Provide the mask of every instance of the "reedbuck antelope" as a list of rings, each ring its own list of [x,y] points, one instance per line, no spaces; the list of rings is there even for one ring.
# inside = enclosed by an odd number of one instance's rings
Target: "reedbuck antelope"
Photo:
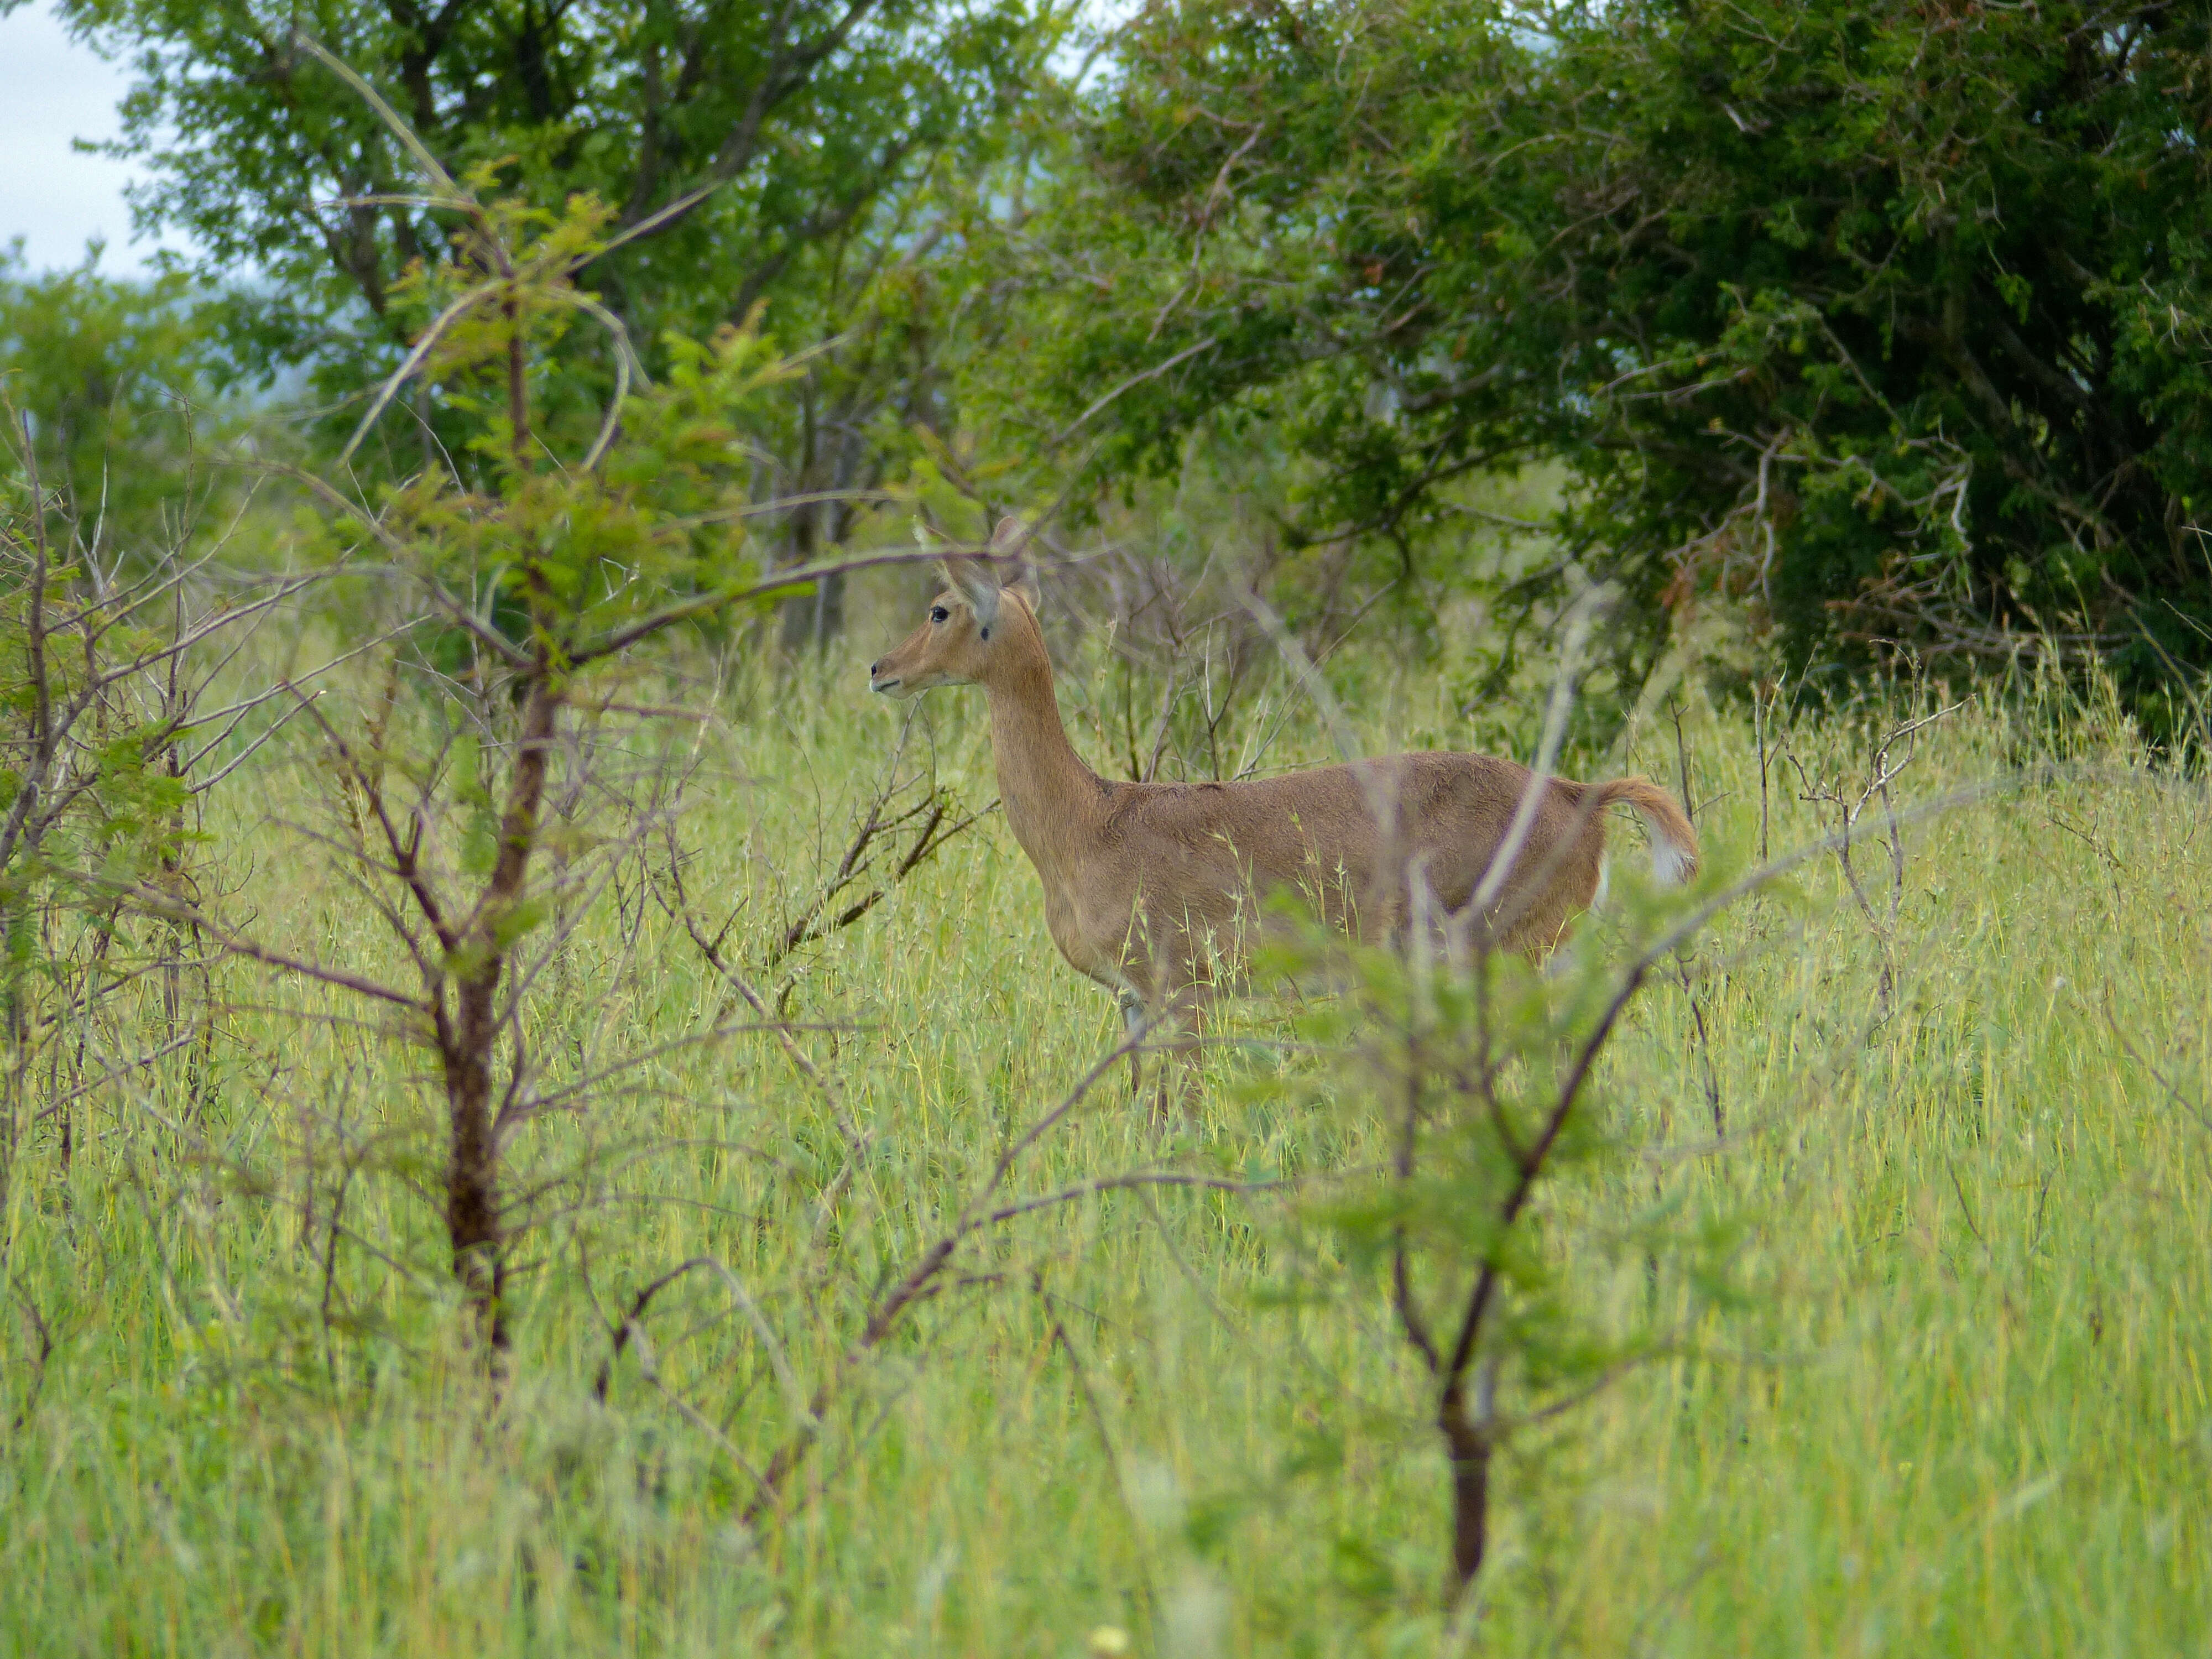
[[[1618,802],[1634,810],[1650,832],[1656,878],[1678,882],[1695,867],[1698,846],[1691,823],[1667,793],[1641,777],[1592,785],[1543,777],[1508,759],[1456,752],[1415,752],[1260,780],[1194,784],[1124,782],[1100,778],[1077,755],[1060,720],[1032,573],[1015,556],[1024,532],[1009,519],[993,539],[994,557],[957,556],[943,562],[947,583],[912,636],[870,666],[871,690],[900,698],[947,684],[981,684],[988,696],[994,763],[1007,822],[1042,882],[1048,930],[1068,963],[1116,994],[1133,1036],[1157,1020],[1188,1031],[1212,994],[1218,964],[1235,964],[1270,893],[1295,890],[1356,939],[1383,939],[1406,923],[1414,881],[1423,881],[1443,914],[1459,915],[1481,896],[1480,924],[1497,945],[1540,959],[1559,942],[1571,917],[1591,904],[1600,884],[1605,844],[1604,809]]]

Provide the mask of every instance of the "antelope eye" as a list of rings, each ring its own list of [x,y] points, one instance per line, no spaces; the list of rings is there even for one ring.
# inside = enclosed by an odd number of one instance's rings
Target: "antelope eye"
[[[929,615],[932,623],[942,623],[949,620],[950,613],[946,607],[940,605],[932,606]]]

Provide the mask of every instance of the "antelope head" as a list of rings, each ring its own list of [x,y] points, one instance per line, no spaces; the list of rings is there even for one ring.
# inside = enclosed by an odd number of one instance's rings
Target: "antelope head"
[[[1034,573],[1017,555],[1026,532],[1011,516],[1000,524],[988,556],[949,557],[940,562],[948,586],[933,599],[922,623],[908,638],[870,666],[871,690],[902,698],[937,686],[982,683],[989,678],[995,650],[1004,641],[1008,625],[1019,626],[1018,611],[1033,619],[1040,597]]]

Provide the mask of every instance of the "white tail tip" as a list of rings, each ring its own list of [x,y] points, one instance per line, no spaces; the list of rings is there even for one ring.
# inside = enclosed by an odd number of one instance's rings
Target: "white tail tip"
[[[1655,884],[1664,888],[1681,885],[1694,867],[1694,854],[1672,840],[1655,814],[1631,804],[1645,827],[1650,844],[1652,876]]]

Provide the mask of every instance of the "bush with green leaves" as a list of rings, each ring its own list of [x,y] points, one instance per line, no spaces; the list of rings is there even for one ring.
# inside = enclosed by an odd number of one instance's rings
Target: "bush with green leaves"
[[[11,446],[27,435],[44,482],[82,532],[85,553],[100,559],[143,558],[173,544],[176,531],[201,519],[209,495],[222,481],[206,468],[195,447],[204,437],[227,369],[199,295],[185,277],[171,275],[141,280],[108,276],[100,270],[96,250],[75,269],[33,274],[17,250],[0,248],[0,381],[11,411]]]
[[[1619,580],[1638,603],[1620,657],[1644,667],[1700,595],[1737,598],[1798,665],[1873,659],[1900,641],[1924,656],[1981,660],[2042,650],[2106,658],[2140,711],[2171,723],[2170,690],[2212,664],[2212,583],[2201,526],[2212,488],[2205,252],[2212,235],[2212,82],[2203,71],[2212,13],[2204,4],[1931,8],[1922,4],[1446,3],[1420,0],[1272,9],[1196,0],[1146,10],[1091,104],[1024,331],[1060,419],[1112,398],[1091,420],[1102,479],[1177,467],[1194,431],[1280,431],[1307,467],[1285,515],[1296,537],[1370,545],[1369,581],[1388,580],[1461,509],[1457,482],[1544,461],[1568,469],[1552,561],[1520,571],[1522,599],[1541,595],[1573,564]]]
[[[635,850],[634,839],[594,837],[579,816],[629,782],[596,766],[629,653],[679,625],[760,599],[744,491],[755,454],[742,433],[743,413],[790,373],[757,335],[727,328],[707,346],[672,338],[665,378],[647,385],[623,325],[574,276],[605,243],[609,212],[586,196],[557,213],[488,195],[496,169],[484,163],[457,182],[349,68],[324,55],[413,157],[425,181],[420,200],[463,222],[455,259],[414,268],[403,288],[431,320],[368,408],[349,455],[416,374],[438,377],[467,434],[461,447],[364,502],[308,471],[294,474],[330,511],[335,578],[382,582],[391,598],[378,613],[384,671],[362,697],[325,696],[297,679],[282,684],[319,734],[333,789],[330,823],[310,832],[374,893],[399,949],[398,975],[264,938],[150,882],[131,890],[141,907],[198,929],[231,951],[380,1007],[432,1055],[442,1105],[444,1223],[454,1273],[491,1352],[506,1348],[509,1241],[522,1215],[501,1180],[507,1146],[545,1109],[524,1023],[535,974],[520,962],[569,898],[598,890],[607,862]],[[580,427],[573,398],[539,419],[540,389],[565,383],[579,318],[605,333],[617,369],[616,392],[595,422]],[[572,729],[581,707],[596,715],[589,737]]]
[[[5,1201],[20,1139],[40,1122],[54,1124],[64,1149],[73,1146],[80,1101],[119,1075],[185,1049],[198,1060],[213,1031],[204,1003],[188,1008],[187,979],[204,979],[205,941],[126,899],[134,890],[155,895],[166,910],[191,890],[201,798],[252,755],[267,735],[266,696],[218,699],[227,659],[313,579],[217,569],[222,536],[200,550],[189,492],[161,505],[168,538],[153,541],[147,523],[129,511],[89,516],[65,471],[58,483],[46,465],[52,434],[10,401],[11,384],[0,387],[0,1201]],[[116,1014],[118,989],[145,979],[161,984],[160,1018],[149,1049]]]
[[[1438,1444],[1449,1474],[1449,1601],[1462,1610],[1487,1556],[1497,1468],[1510,1452],[1528,1453],[1548,1425],[1639,1365],[1680,1351],[1708,1311],[1729,1301],[1728,1223],[1660,1198],[1621,1206],[1590,1202],[1593,1194],[1624,1191],[1648,1133],[1623,1106],[1636,1080],[1620,1076],[1607,1051],[1632,1005],[1698,929],[1742,889],[1708,884],[1694,900],[1636,890],[1617,911],[1622,939],[1592,917],[1576,942],[1545,969],[1501,950],[1474,914],[1448,917],[1421,897],[1416,870],[1412,924],[1402,940],[1348,949],[1316,930],[1284,939],[1266,952],[1261,972],[1297,979],[1324,970],[1346,987],[1302,1017],[1302,1036],[1330,1060],[1305,1085],[1346,1115],[1346,1133],[1382,1124],[1387,1153],[1371,1166],[1343,1170],[1302,1211],[1280,1294],[1293,1306],[1333,1302],[1388,1306],[1389,1327],[1418,1370],[1425,1417],[1402,1425],[1411,1442]]]

